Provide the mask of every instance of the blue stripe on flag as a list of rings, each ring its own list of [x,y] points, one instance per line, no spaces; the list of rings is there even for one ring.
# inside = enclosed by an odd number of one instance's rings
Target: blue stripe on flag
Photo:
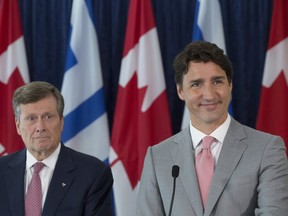
[[[199,40],[203,40],[203,36],[200,26],[199,27],[197,20],[198,22],[199,13],[200,3],[198,0],[196,1],[195,10],[195,14],[194,18],[193,31],[192,40],[194,41]]]
[[[89,16],[95,28],[96,26],[95,19],[92,17],[94,17],[93,14],[92,1],[90,0],[85,0],[86,3]]]
[[[65,70],[66,72],[71,68],[78,63],[76,58],[71,48],[70,44],[69,44],[67,52],[66,61]],[[70,27],[69,40],[67,41],[71,41],[71,37],[73,29],[72,25],[70,25]]]
[[[62,141],[65,143],[86,127],[105,113],[105,108],[104,103],[99,102],[104,100],[104,89],[102,88],[99,90],[87,100],[83,103],[79,105],[76,109],[64,117],[64,129],[62,135]],[[86,114],[89,113],[89,115]],[[81,118],[78,117],[81,116]]]
[[[105,110],[105,105],[103,83],[97,35],[94,23],[93,13],[91,13],[91,0],[74,0],[72,5],[70,38],[66,60],[66,70],[64,74],[61,92],[65,98],[64,121],[65,121],[62,136],[62,142],[69,147],[81,152],[97,157],[102,160],[108,159],[110,141],[109,136],[108,120]],[[95,143],[97,139],[100,141]]]

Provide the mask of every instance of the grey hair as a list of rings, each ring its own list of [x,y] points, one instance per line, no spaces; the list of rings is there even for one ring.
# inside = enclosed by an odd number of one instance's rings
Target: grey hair
[[[13,106],[14,114],[17,119],[19,119],[21,114],[20,105],[23,104],[35,103],[36,102],[47,97],[52,96],[56,99],[57,105],[57,111],[59,115],[62,119],[63,115],[64,107],[64,99],[62,95],[58,89],[53,85],[47,82],[38,81],[34,81],[22,86],[18,88],[14,91],[13,100]]]

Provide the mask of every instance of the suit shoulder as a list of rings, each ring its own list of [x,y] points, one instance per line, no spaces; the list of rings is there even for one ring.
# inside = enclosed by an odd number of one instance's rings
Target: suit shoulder
[[[16,158],[14,157],[18,154],[17,153],[18,152],[13,153],[6,155],[0,157],[0,164],[5,163],[9,163],[9,161],[10,161],[14,158]]]
[[[230,134],[234,137],[238,138],[240,140],[246,139],[251,141],[256,142],[266,143],[271,141],[272,140],[281,140],[283,143],[283,139],[279,136],[269,133],[264,132],[248,126],[243,124],[242,124],[234,119],[233,118],[229,127],[228,132]]]
[[[248,126],[243,125],[245,126],[243,126],[249,138],[252,138],[254,140],[258,140],[263,142],[267,142],[272,139],[279,139],[283,141],[283,140],[280,136],[269,133],[252,128]]]
[[[108,167],[105,163],[98,158],[94,156],[89,155],[75,150],[68,147],[66,147],[67,151],[70,153],[75,164],[85,164],[86,167],[89,163],[89,166],[95,167],[96,166],[104,169]]]
[[[183,139],[184,135],[183,136],[183,131],[181,131],[175,134],[176,135],[171,136],[157,144],[153,146],[152,147],[153,150],[157,150],[160,149],[158,150],[166,149],[168,144],[169,145],[170,145],[174,143],[179,143],[179,141]]]
[[[23,154],[21,155],[25,154],[25,150],[23,149],[6,155],[1,156],[0,159],[0,164],[4,163],[6,164],[13,160],[13,159],[17,157],[21,154]]]

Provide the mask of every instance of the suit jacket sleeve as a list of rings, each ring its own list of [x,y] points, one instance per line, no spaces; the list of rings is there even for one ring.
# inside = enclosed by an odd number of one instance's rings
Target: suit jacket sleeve
[[[137,216],[161,216],[165,215],[162,201],[157,182],[155,172],[153,161],[152,153],[152,149],[153,148],[149,147],[146,155],[141,179],[137,202],[136,213]]]
[[[255,210],[255,215],[267,215],[288,216],[288,165],[286,153],[285,145],[282,139],[278,137],[273,136],[270,140],[264,152],[259,175],[259,184],[257,188],[258,194],[258,206],[260,207]]]
[[[111,171],[109,167],[106,167],[95,182],[94,184],[88,192],[85,207],[85,215],[87,215],[104,216],[102,215],[108,216],[112,215],[111,198],[112,200],[111,194],[113,182],[113,179]]]

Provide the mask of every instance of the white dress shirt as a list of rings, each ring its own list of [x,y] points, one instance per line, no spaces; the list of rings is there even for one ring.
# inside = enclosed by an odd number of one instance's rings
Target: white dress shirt
[[[61,146],[61,142],[54,152],[47,158],[42,161],[40,161],[46,165],[42,168],[42,169],[39,174],[40,176],[42,188],[42,208],[43,208],[47,194],[49,185],[52,178],[55,167],[59,154]],[[27,150],[26,153],[26,165],[25,176],[24,181],[25,179],[25,194],[27,193],[28,187],[29,184],[32,178],[33,170],[33,165],[37,162],[38,162],[31,153]]]
[[[229,114],[228,115],[228,116],[224,123],[221,125],[210,134],[206,134],[193,127],[191,121],[190,122],[190,132],[193,145],[193,146],[195,150],[195,156],[201,151],[202,147],[202,142],[201,142],[204,137],[209,135],[210,136],[214,137],[216,140],[212,143],[211,148],[211,152],[213,156],[215,164],[217,164],[219,157],[223,144],[224,139],[228,130],[231,120],[231,118]]]

